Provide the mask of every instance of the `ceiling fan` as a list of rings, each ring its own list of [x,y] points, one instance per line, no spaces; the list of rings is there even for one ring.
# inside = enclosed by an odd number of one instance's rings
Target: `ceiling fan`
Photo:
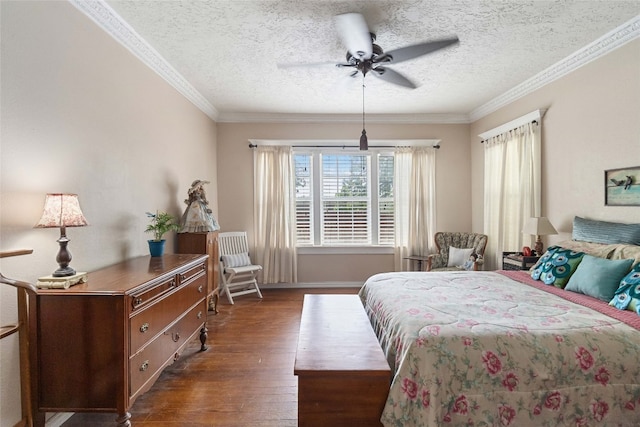
[[[348,13],[335,16],[336,27],[343,44],[347,47],[346,62],[334,64],[340,68],[353,68],[352,77],[362,73],[363,77],[369,73],[387,82],[413,89],[417,87],[412,81],[389,67],[391,65],[416,58],[439,50],[459,42],[457,37],[415,44],[385,52],[379,45],[375,44],[376,35],[370,31],[365,18],[359,13]],[[313,64],[278,64],[279,69],[297,66],[312,66],[327,63]]]

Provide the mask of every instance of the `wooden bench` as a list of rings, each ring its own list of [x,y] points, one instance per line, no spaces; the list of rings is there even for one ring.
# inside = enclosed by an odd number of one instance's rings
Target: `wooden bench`
[[[391,371],[358,295],[315,295],[307,294],[304,298],[294,372],[298,377],[298,426],[309,426],[381,426],[380,418],[390,389]]]

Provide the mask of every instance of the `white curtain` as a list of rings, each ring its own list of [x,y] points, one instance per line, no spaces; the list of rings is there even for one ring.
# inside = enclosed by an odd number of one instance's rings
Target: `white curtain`
[[[256,262],[263,267],[263,283],[297,283],[297,258],[295,240],[295,218],[293,178],[294,171],[292,155],[290,146],[259,146],[254,153],[254,233],[256,245]]]
[[[397,149],[394,156],[395,226],[395,234],[394,266],[396,271],[405,270],[406,262],[403,258],[410,255],[428,255],[433,249],[433,235],[435,231],[436,202],[435,193],[435,148],[427,147],[413,147]]]
[[[530,239],[530,236],[523,236],[522,229],[528,217],[540,216],[541,190],[540,128],[535,121],[491,138],[485,142],[484,189],[484,232],[489,236],[485,257],[485,269],[492,270],[500,267],[501,251],[519,251],[524,245],[524,238]]]

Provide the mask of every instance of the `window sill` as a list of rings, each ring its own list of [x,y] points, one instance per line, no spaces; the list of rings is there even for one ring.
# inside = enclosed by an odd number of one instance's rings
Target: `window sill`
[[[362,255],[375,254],[394,254],[394,248],[390,246],[298,246],[297,251],[298,255],[334,255],[339,254],[343,255],[354,254]]]

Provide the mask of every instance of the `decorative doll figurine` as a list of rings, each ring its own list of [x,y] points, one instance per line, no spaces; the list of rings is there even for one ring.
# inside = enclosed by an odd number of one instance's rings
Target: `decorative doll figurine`
[[[463,268],[468,271],[470,271],[474,270],[474,265],[478,258],[478,256],[474,253],[472,253],[469,257],[469,259],[464,263]]]
[[[181,219],[181,226],[180,233],[189,232],[205,232],[219,230],[219,225],[213,215],[212,211],[209,207],[204,188],[204,185],[209,183],[209,181],[194,180],[188,192],[188,198],[184,201],[187,207]]]

